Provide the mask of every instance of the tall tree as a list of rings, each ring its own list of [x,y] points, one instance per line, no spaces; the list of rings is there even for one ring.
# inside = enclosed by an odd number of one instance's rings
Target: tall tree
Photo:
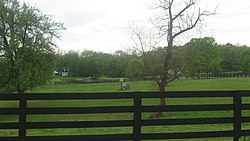
[[[240,61],[242,49],[241,48],[236,46],[229,43],[225,44],[227,45],[220,45],[221,50],[221,54],[222,58],[221,67],[224,72],[235,71],[241,71],[242,67],[241,69],[241,59]]]
[[[54,50],[56,46],[54,42],[55,38],[60,38],[60,31],[64,29],[62,24],[54,21],[48,16],[41,13],[40,10],[25,3],[21,3],[16,0],[0,0],[0,48],[1,54],[0,58],[1,62],[1,67],[4,71],[0,73],[1,79],[0,88],[6,90],[10,92],[16,91],[20,93],[24,92],[27,90],[40,85],[45,84],[53,73],[55,63],[54,62],[55,58],[54,54]]]
[[[207,16],[213,15],[216,13],[205,10],[201,10],[201,8],[197,9],[198,5],[197,0],[158,0],[157,3],[157,8],[161,10],[163,14],[156,19],[156,21],[155,25],[158,27],[162,37],[166,35],[167,39],[167,45],[165,49],[165,54],[164,59],[163,68],[160,74],[160,76],[156,81],[159,87],[159,91],[165,91],[167,84],[171,82],[176,79],[178,75],[174,77],[170,74],[171,66],[171,62],[173,51],[174,46],[173,46],[175,39],[184,33],[194,28],[199,22],[203,20],[203,18]],[[161,97],[160,101],[160,105],[165,105],[166,103],[165,99]],[[161,113],[158,112],[154,114],[151,116],[154,118],[158,117]]]
[[[191,39],[191,41],[186,44],[184,48],[185,48],[185,65],[186,63],[185,70],[186,74],[191,76],[192,77],[196,77],[196,75],[199,79],[201,73],[207,73],[205,74],[212,73],[216,73],[220,72],[221,69],[220,64],[222,59],[221,58],[220,51],[216,43],[214,38],[210,37],[206,37],[202,38],[195,38]]]
[[[242,69],[243,72],[248,73],[250,72],[250,49],[248,49],[242,52],[240,57]]]

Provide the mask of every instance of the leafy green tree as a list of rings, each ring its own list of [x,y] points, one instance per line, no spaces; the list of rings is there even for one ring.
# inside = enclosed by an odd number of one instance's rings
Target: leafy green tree
[[[186,55],[185,57],[186,63],[186,67],[185,67],[188,74],[192,76],[200,76],[200,73],[210,73],[208,72],[216,73],[220,72],[220,68],[221,58],[219,48],[218,48],[214,38],[210,37],[205,37],[203,38],[195,38],[191,39],[191,41],[185,45],[185,50]]]
[[[123,60],[122,57],[114,55],[108,60],[107,67],[107,76],[110,77],[122,77],[126,75],[124,73],[126,68],[127,63],[126,60]]]
[[[248,49],[243,52],[242,53],[240,58],[241,62],[242,71],[248,73],[250,72],[250,49]]]
[[[54,70],[55,62],[54,63],[55,58],[54,51],[56,46],[54,42],[55,38],[60,38],[60,31],[64,29],[61,23],[54,22],[50,17],[41,13],[40,10],[25,3],[21,3],[16,0],[1,0],[0,3],[0,60],[1,70],[0,74],[1,78],[0,88],[10,92],[16,91],[20,93],[24,92],[37,86],[45,84],[52,75]]]
[[[109,61],[109,72],[111,71],[112,73],[112,71],[116,74],[112,77],[122,77],[126,75],[126,69],[128,62],[132,59],[136,59],[134,58],[138,57],[133,54],[129,54],[126,52],[119,50],[115,52],[116,53],[112,55],[114,56],[109,60],[114,60],[110,62]],[[114,70],[113,69],[112,70],[110,66],[113,66]],[[114,61],[115,60],[117,61]]]
[[[224,72],[236,71],[240,71],[242,70],[241,66],[241,62],[240,57],[243,50],[243,48],[239,47],[236,46],[229,43],[225,44],[227,45],[220,45],[221,55],[222,59],[221,63],[221,67]]]
[[[103,68],[104,68],[105,63],[102,62],[106,60],[105,59],[101,57],[100,53],[92,51],[86,50],[82,52],[82,56],[85,66],[85,68],[81,68],[85,71],[86,71],[86,76],[101,76],[104,70]]]
[[[129,61],[126,69],[126,74],[131,77],[133,78],[137,78],[142,76],[143,74],[144,66],[143,61],[137,59],[133,59]]]

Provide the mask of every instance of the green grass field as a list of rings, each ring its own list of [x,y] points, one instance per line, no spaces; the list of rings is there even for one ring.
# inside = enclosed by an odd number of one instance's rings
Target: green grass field
[[[229,79],[218,79],[196,80],[179,80],[175,81],[168,86],[166,90],[175,91],[184,91],[207,90],[250,90],[250,79],[246,78],[231,78]],[[51,84],[44,87],[37,88],[31,91],[33,93],[41,93],[68,92],[66,93],[75,92],[120,92],[120,83],[92,84],[54,85],[52,80]],[[78,107],[101,106],[128,106],[133,104],[133,100],[78,100],[64,101],[60,100],[46,101],[39,100],[41,101],[28,101],[28,107]],[[124,120],[132,119],[133,115],[130,113],[124,113],[120,114],[100,114],[68,115],[28,115],[28,122],[51,121],[76,121],[111,120]],[[28,135],[30,136],[61,135],[68,135],[91,134],[106,134],[131,133],[133,128],[127,127],[122,128],[89,128],[83,129],[79,128],[73,129],[39,129],[28,130]],[[226,130],[230,130],[233,128],[231,124],[223,124],[215,125],[211,124],[209,125],[201,125],[169,126],[164,126],[142,127],[142,133],[186,132]],[[163,113],[162,118],[192,118],[215,117],[229,117],[233,115],[232,111],[219,111],[217,112],[171,112]],[[167,101],[168,105],[185,104],[228,104],[232,103],[232,99],[228,98],[206,98],[202,99],[198,98],[190,98],[186,99],[168,99]],[[153,82],[147,81],[145,82],[129,82],[131,89],[128,91],[157,91],[157,85]],[[0,107],[18,107],[18,101],[0,101]],[[18,116],[0,116],[0,122],[12,122],[18,121]],[[16,136],[18,131],[16,130],[0,130],[0,136]],[[203,141],[222,141],[233,140],[230,138],[210,138],[206,139],[191,139],[190,141],[202,140]],[[143,105],[156,105],[159,103],[159,99],[148,99],[143,101]],[[147,119],[152,113],[143,113],[142,115],[143,119]],[[250,124],[243,124],[242,129],[250,129]],[[250,116],[250,111],[243,111],[243,116]],[[246,103],[250,103],[250,99],[242,99]],[[173,140],[176,141],[187,141],[186,140]]]
[[[210,90],[250,90],[250,79],[248,78],[223,78],[221,79],[207,79],[197,80],[183,79],[177,80],[168,85],[167,90],[174,91],[189,91]],[[44,87],[37,88],[31,91],[31,92],[40,93],[47,92],[51,93],[56,92],[115,92],[120,91],[120,83],[114,83],[92,84],[82,84],[60,85],[54,85],[53,80],[51,83]],[[140,82],[129,82],[130,86],[130,90],[128,91],[157,91],[158,89],[157,85],[155,82],[151,81],[144,81]]]

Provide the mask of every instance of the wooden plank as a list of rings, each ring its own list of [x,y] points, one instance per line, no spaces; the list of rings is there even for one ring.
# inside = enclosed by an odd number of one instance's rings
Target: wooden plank
[[[19,135],[20,141],[26,141],[26,125],[27,127],[26,123],[27,117],[26,118],[27,112],[26,113],[27,107],[27,98],[25,94],[24,93],[20,93],[19,96],[20,100],[19,105]]]
[[[140,96],[141,95],[135,95],[134,100],[134,107],[133,118],[134,122],[133,131],[134,137],[133,141],[141,141],[141,110],[142,100]]]
[[[241,95],[243,97],[249,97],[250,95],[250,91],[248,90],[238,90],[240,91],[235,91],[236,93]]]
[[[73,100],[90,99],[132,99],[134,93],[127,93],[123,92],[125,93],[51,93],[35,94],[29,93],[31,94],[27,94],[28,99],[31,100]]]
[[[142,120],[142,126],[147,126],[164,125],[186,125],[203,124],[217,124],[232,123],[234,122],[234,118],[232,117],[226,117],[222,118],[190,118],[174,119],[160,119],[146,120]]]
[[[84,114],[101,113],[122,113],[133,112],[134,109],[133,106],[109,106],[107,107],[67,107],[49,108],[27,108],[27,114]]]
[[[168,91],[166,92],[150,92],[140,93],[143,99],[144,98],[199,98],[218,97],[233,97],[233,91]]]
[[[18,115],[19,113],[19,108],[0,108],[0,115]]]
[[[131,134],[111,134],[109,135],[86,135],[70,136],[29,136],[26,141],[104,141],[127,140],[131,140],[133,139],[133,135]]]
[[[0,94],[0,100],[19,100],[19,95],[17,94]]]
[[[148,140],[152,139],[150,140],[161,139],[181,139],[198,138],[203,138],[220,137],[232,137],[234,136],[234,132],[232,131],[212,131],[208,132],[190,132],[174,133],[161,133],[149,134],[151,133],[146,134],[142,134],[142,139],[144,140]]]
[[[233,104],[214,104],[210,105],[208,104],[206,105],[174,105],[158,106],[142,106],[141,110],[143,111],[141,112],[172,112],[189,111],[212,111],[229,110],[233,110]]]
[[[19,137],[0,137],[0,141],[20,141]]]
[[[186,97],[193,98],[212,97],[233,97],[233,92],[235,91],[173,91],[161,92],[155,91],[157,92],[117,92],[109,93],[111,92],[93,93],[38,93],[40,94],[32,93],[28,93],[27,96],[29,100],[57,100],[76,99],[122,99],[126,99],[133,98],[133,95],[141,95],[142,98],[188,98]],[[250,93],[247,91],[238,91],[240,92],[247,96],[247,95],[250,96]]]
[[[19,123],[17,122],[13,122],[9,123],[11,122],[8,122],[4,123],[0,123],[0,129],[18,129],[19,127]]]
[[[241,117],[241,123],[250,122],[250,116],[244,116],[246,117]]]
[[[241,104],[241,110],[250,110],[250,104]]]
[[[241,136],[250,136],[250,130],[241,130]]]
[[[68,122],[28,122],[27,125],[27,129],[34,129],[51,128],[83,128],[100,127],[118,127],[133,126],[133,120],[116,120],[114,121],[86,121]]]
[[[233,111],[234,119],[234,127],[233,125],[234,133],[234,141],[239,141],[239,140],[241,136],[240,133],[241,135],[241,110],[242,98],[240,94],[235,92],[234,99],[233,98],[234,108],[234,113]]]

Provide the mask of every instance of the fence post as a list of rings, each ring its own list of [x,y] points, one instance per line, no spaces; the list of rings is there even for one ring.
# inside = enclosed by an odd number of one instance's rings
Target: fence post
[[[134,137],[133,141],[141,141],[141,110],[142,102],[141,95],[137,93],[138,94],[134,94],[134,106],[133,121],[134,121],[133,128],[133,133]]]
[[[19,93],[19,135],[20,141],[25,141],[26,139],[26,116],[27,112],[26,114],[27,108],[27,97],[25,93]]]
[[[239,139],[241,136],[241,111],[242,97],[240,93],[234,92],[233,105],[234,103],[234,113],[233,111],[234,119],[234,128],[233,126],[234,132],[234,141],[239,141]]]

